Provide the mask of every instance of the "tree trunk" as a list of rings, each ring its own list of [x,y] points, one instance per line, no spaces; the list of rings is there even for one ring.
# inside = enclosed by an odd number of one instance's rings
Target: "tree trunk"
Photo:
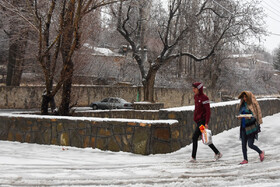
[[[44,115],[48,115],[48,106],[50,99],[47,95],[48,94],[43,93],[42,97],[41,110],[41,114]]]
[[[183,60],[181,55],[178,60],[177,69],[177,77],[180,78],[182,77],[182,74],[183,70],[182,72],[183,66]]]
[[[7,73],[6,84],[7,86],[11,86],[13,81],[13,77],[14,71],[16,64],[16,59],[17,49],[17,45],[15,44],[11,44],[9,48],[9,60],[7,66]]]
[[[27,44],[28,34],[29,30],[29,26],[26,22],[19,18],[14,18],[14,17],[10,19],[9,44],[10,42],[9,51],[9,56],[7,68],[7,74],[6,85],[9,86],[18,86],[20,85],[23,68],[24,62],[24,57]],[[21,7],[18,9],[22,11],[25,7],[25,3],[24,3],[20,0],[14,0],[10,2],[12,5]]]
[[[157,71],[157,70],[150,69],[150,70],[146,79],[147,80],[143,82],[144,94],[144,101],[148,101],[153,103],[155,102],[154,97],[154,89],[155,79]]]
[[[51,94],[48,94],[44,91],[42,95],[41,111],[41,114],[44,115],[48,115],[48,106],[52,98],[50,95]]]
[[[42,115],[46,115],[50,114],[48,112],[49,103],[50,105],[52,114],[53,113],[55,112],[56,105],[55,102],[54,97],[53,95],[49,93],[48,95],[45,90],[42,95],[41,109],[41,113]]]
[[[64,82],[63,86],[61,102],[59,109],[59,114],[62,115],[66,116],[69,115],[70,104],[71,100],[71,90],[72,86],[73,68],[73,63],[71,59],[68,63],[68,64],[65,65],[66,69],[65,75],[66,79]]]
[[[24,60],[24,55],[25,51],[24,49],[26,45],[26,42],[24,41],[17,41],[13,43],[12,43],[9,48],[9,61],[7,67],[7,74],[6,85],[9,86],[18,86],[20,85],[23,68]]]

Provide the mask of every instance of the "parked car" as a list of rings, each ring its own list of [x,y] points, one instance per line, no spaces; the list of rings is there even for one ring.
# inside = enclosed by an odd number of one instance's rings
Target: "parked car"
[[[90,106],[93,110],[100,109],[133,109],[133,104],[121,98],[113,97],[108,97],[110,98],[106,98],[101,101],[91,103]]]

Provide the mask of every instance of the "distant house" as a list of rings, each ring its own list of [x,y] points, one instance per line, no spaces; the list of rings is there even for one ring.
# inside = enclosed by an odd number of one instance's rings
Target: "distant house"
[[[119,49],[113,49],[97,47],[94,47],[87,43],[85,43],[83,53],[79,59],[79,64],[75,68],[74,78],[73,80],[74,84],[91,84],[89,85],[98,84],[103,84],[101,85],[112,84],[118,82],[117,78],[118,79],[124,70],[124,66],[128,59],[128,57],[120,53],[119,54]]]
[[[267,62],[263,60],[260,59],[264,59],[260,56],[262,55],[254,54],[233,54],[235,55],[231,55],[229,60],[231,63],[235,63],[236,66],[246,71],[253,69],[259,69],[274,70],[273,65],[272,63]]]

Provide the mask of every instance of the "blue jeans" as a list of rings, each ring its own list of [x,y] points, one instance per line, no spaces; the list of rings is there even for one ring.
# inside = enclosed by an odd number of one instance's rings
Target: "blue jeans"
[[[247,141],[248,143],[249,148],[253,149],[254,150],[260,154],[263,152],[255,145],[254,146],[254,141],[255,137],[253,136],[246,136],[246,132],[244,128],[242,128],[241,131],[242,148],[242,149],[244,160],[247,160],[248,162],[247,151]]]

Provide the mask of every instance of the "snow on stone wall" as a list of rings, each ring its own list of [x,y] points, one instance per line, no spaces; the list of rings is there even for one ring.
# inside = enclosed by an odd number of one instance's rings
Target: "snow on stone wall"
[[[191,143],[192,134],[196,125],[193,121],[193,107],[186,108],[166,109],[158,111],[159,120],[126,119],[116,118],[73,117],[53,116],[46,116],[27,114],[22,114],[0,113],[0,140],[4,140],[44,144],[52,144],[64,146],[73,146],[82,148],[87,147],[97,148],[103,150],[120,151],[129,152],[146,155],[150,154],[167,153],[173,152]],[[234,101],[215,104],[212,104],[211,111],[211,119],[209,125],[213,135],[240,125],[235,116],[238,114],[238,102]],[[280,99],[265,99],[259,100],[263,115],[263,117],[280,112]]]

